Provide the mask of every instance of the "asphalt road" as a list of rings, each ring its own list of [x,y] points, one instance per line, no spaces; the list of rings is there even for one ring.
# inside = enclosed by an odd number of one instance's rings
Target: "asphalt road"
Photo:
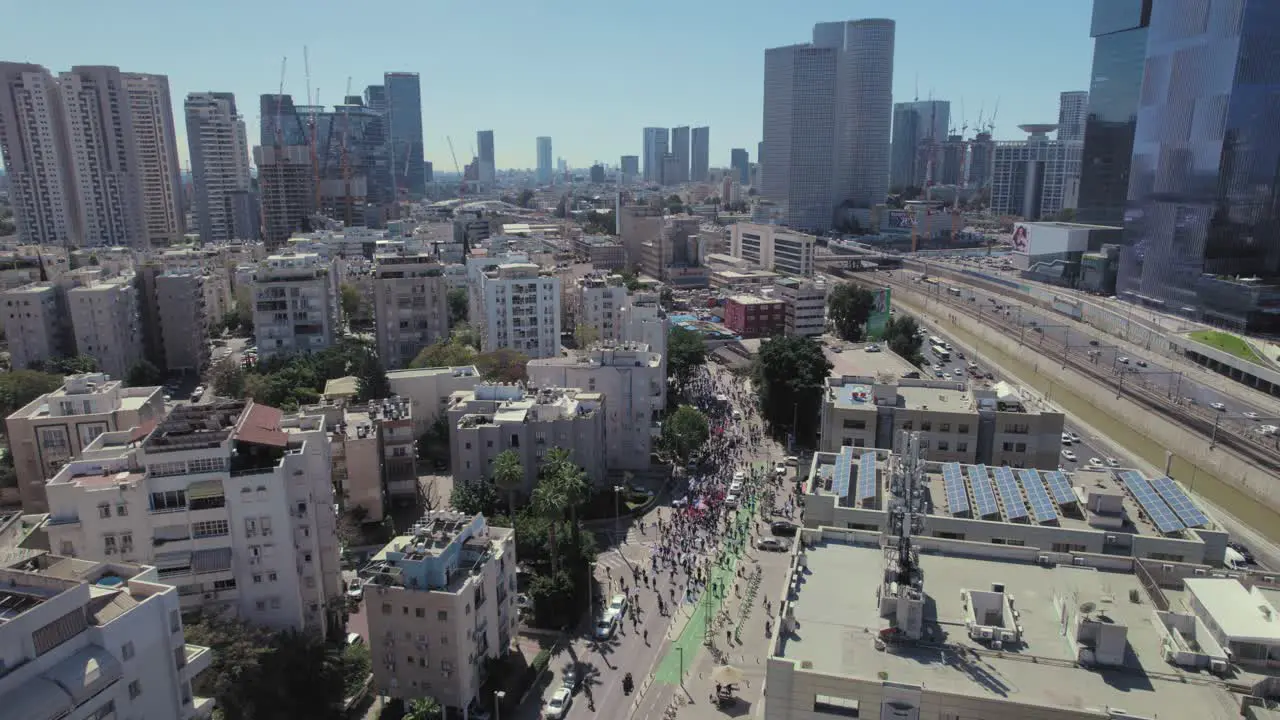
[[[956,304],[966,303],[983,313],[998,314],[1021,334],[1028,345],[1034,347],[1036,337],[1066,346],[1068,351],[1115,375],[1118,381],[1123,372],[1126,382],[1142,382],[1208,414],[1218,411],[1224,424],[1241,432],[1252,432],[1263,424],[1280,425],[1280,418],[1257,406],[1198,382],[1195,373],[1171,366],[1167,359],[1154,354],[1132,354],[1111,343],[1103,334],[1087,331],[1088,326],[1059,314],[1032,307],[999,294],[975,287],[948,285],[945,280],[937,284],[924,285],[933,296],[945,301],[949,298]],[[901,281],[914,281],[920,274],[906,269],[889,273]],[[959,290],[960,296],[949,293],[951,286]]]

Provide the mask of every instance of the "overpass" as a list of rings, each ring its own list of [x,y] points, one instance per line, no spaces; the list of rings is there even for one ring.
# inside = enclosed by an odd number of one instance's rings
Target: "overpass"
[[[904,264],[904,255],[880,252],[864,245],[849,245],[829,246],[815,248],[814,264],[821,269],[844,269],[852,271],[870,271],[902,268]]]

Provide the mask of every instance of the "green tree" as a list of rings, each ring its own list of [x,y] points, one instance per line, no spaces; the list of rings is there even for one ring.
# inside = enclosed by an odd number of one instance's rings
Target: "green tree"
[[[675,377],[678,383],[682,384],[692,378],[697,369],[706,363],[707,351],[703,335],[679,326],[671,326],[668,337],[668,369],[671,375]]]
[[[515,496],[518,491],[522,490],[524,485],[525,473],[521,458],[513,449],[506,449],[493,459],[491,474],[496,488],[506,494],[508,503],[508,516],[514,520],[515,516]]]
[[[780,337],[763,341],[753,367],[753,380],[759,397],[762,414],[776,437],[786,432],[794,432],[797,443],[809,445],[815,437],[826,380],[833,366],[823,354],[821,346],[810,337]]]
[[[688,405],[681,405],[663,421],[661,439],[662,445],[666,452],[681,465],[687,463],[694,452],[703,446],[709,437],[709,426],[706,416],[695,407]]]
[[[450,317],[450,326],[452,327],[468,321],[469,311],[469,303],[468,292],[466,288],[453,288],[448,291],[447,296],[447,301]]]
[[[31,402],[41,395],[57,390],[63,383],[63,376],[34,370],[14,370],[0,373],[0,415],[7,416]]]
[[[629,268],[623,268],[618,273],[621,277],[625,286],[630,293],[640,289],[642,284],[635,269]]]
[[[562,448],[554,448],[547,453],[540,471],[546,473],[548,479],[556,488],[558,493],[563,496],[571,527],[575,547],[579,544],[581,527],[577,519],[578,510],[590,497],[591,485],[583,469],[573,462],[569,450]]]
[[[238,331],[240,324],[240,314],[235,308],[223,314],[221,320],[221,324],[227,332],[234,334]]]
[[[523,208],[529,208],[532,206],[532,202],[535,195],[532,190],[526,188],[519,193],[516,204]]]
[[[920,365],[924,359],[921,352],[923,340],[918,333],[919,327],[915,319],[910,316],[900,314],[890,318],[886,327],[885,338],[890,350],[914,365]]]
[[[578,349],[588,349],[599,340],[599,330],[595,326],[584,323],[578,323],[574,330],[574,338],[575,344]]]
[[[450,505],[456,510],[467,515],[482,514],[489,516],[493,515],[499,499],[496,487],[493,483],[485,479],[478,479],[469,481],[455,482],[450,495]]]
[[[669,310],[672,308],[674,300],[674,292],[672,288],[665,286],[660,290],[660,303],[663,309]]]
[[[135,364],[127,373],[126,384],[134,387],[162,385],[164,381],[164,375],[162,371],[149,361],[144,359]]]
[[[361,689],[371,670],[371,660],[369,648],[365,643],[353,643],[346,646],[342,652],[341,663],[343,678],[343,691],[344,697],[352,697]]]
[[[474,359],[474,363],[484,379],[495,382],[512,383],[527,380],[527,365],[530,359],[528,355],[509,348],[500,348],[493,351],[477,354]]]
[[[403,717],[403,720],[439,720],[443,715],[443,709],[439,702],[429,696],[422,698],[415,698],[409,701],[406,712]]]
[[[234,398],[243,397],[246,393],[246,376],[244,371],[232,358],[228,357],[216,363],[210,371],[211,384],[215,393],[220,396]]]
[[[392,395],[390,383],[384,368],[381,363],[375,355],[371,354],[363,361],[357,380],[357,391],[356,398],[357,402],[366,402],[370,400],[387,398]]]
[[[453,327],[450,336],[450,341],[454,343],[463,345],[479,351],[481,347],[482,338],[478,329],[466,322],[462,322]]]
[[[78,374],[98,372],[98,364],[96,358],[86,355],[78,355],[69,357],[58,357],[34,363],[32,369],[42,370],[47,372],[65,376]]]
[[[559,564],[556,527],[564,517],[569,501],[562,486],[556,482],[553,474],[540,472],[539,480],[532,493],[531,504],[535,512],[549,522],[548,545],[551,574],[554,575],[558,572]]]
[[[423,348],[410,364],[410,368],[452,367],[472,364],[475,360],[476,352],[471,346],[444,340]]]
[[[362,299],[359,289],[353,283],[342,283],[340,287],[340,305],[343,316],[349,322],[360,314]]]
[[[418,458],[422,463],[434,458],[442,460],[445,466],[449,465],[451,453],[449,442],[449,426],[447,417],[445,413],[441,413],[428,429],[420,437],[418,443]]]
[[[844,340],[856,341],[861,339],[867,321],[875,303],[875,295],[868,290],[849,283],[843,283],[836,286],[828,296],[828,316],[831,320],[837,335]]]

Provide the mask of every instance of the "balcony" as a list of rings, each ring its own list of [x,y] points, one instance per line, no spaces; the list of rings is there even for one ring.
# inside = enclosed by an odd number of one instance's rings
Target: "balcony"
[[[191,705],[191,718],[211,718],[214,707],[214,698],[194,696]]]
[[[184,653],[185,663],[181,668],[187,679],[193,678],[209,667],[212,659],[212,652],[208,647],[186,644],[183,649]]]

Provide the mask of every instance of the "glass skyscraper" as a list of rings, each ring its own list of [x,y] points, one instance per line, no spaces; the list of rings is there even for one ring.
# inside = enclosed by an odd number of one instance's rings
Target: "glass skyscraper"
[[[384,73],[384,84],[388,117],[387,132],[390,149],[390,164],[393,175],[393,186],[400,191],[414,197],[420,197],[425,194],[426,177],[424,159],[421,98],[419,77],[418,73],[398,72]]]
[[[1273,62],[1280,50],[1280,4],[1272,0],[1243,0],[1231,3],[1206,3],[1201,0],[1162,0],[1152,5],[1133,150],[1117,291],[1145,303],[1200,317],[1208,322],[1235,328],[1274,332],[1280,324],[1280,195],[1280,101],[1280,63]]]

